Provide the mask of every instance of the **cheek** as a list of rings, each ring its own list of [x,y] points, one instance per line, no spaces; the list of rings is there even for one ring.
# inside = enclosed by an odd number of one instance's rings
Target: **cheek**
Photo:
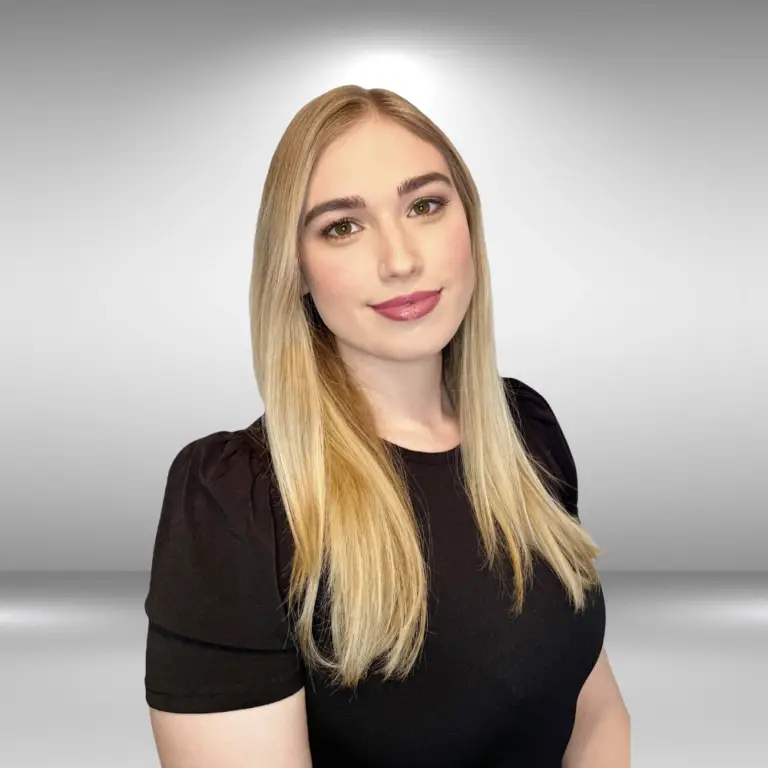
[[[314,264],[309,272],[312,288],[317,302],[329,305],[331,309],[335,306],[343,306],[343,303],[353,298],[359,299],[362,286],[360,278],[351,270],[342,264],[335,264],[333,260],[325,258],[322,264]]]
[[[471,241],[467,223],[463,221],[458,223],[447,232],[442,251],[444,255],[443,263],[449,274],[459,277],[471,276],[474,272],[471,249]]]

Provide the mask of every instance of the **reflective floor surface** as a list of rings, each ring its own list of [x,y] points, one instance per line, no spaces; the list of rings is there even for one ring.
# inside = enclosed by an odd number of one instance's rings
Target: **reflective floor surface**
[[[632,718],[632,767],[640,768],[766,768],[768,717],[768,573],[752,574],[661,574],[609,572],[601,574],[608,616],[606,649]],[[0,680],[1,686],[0,766],[7,768],[143,768],[159,766],[151,731],[143,686],[146,621],[143,608],[149,573],[4,573],[0,575]]]

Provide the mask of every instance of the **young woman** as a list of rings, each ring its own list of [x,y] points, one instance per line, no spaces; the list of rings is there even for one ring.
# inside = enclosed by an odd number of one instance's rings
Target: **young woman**
[[[298,111],[279,143],[267,173],[256,231],[250,298],[254,371],[266,412],[248,427],[205,435],[182,448],[170,466],[153,555],[147,610],[146,691],[155,741],[164,768],[230,768],[322,766],[628,766],[629,719],[603,648],[606,609],[594,560],[601,552],[578,520],[576,467],[559,423],[545,398],[522,380],[499,376],[494,342],[490,278],[477,189],[460,155],[440,129],[407,100],[387,90],[344,86],[325,93]]]

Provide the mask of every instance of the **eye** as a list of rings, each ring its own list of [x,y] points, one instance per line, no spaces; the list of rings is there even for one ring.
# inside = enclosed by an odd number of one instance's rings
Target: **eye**
[[[428,211],[415,217],[416,218],[425,218],[436,215],[450,202],[440,197],[432,197],[430,198],[422,198],[413,203],[412,210]],[[338,227],[348,227],[358,223],[349,218],[344,218],[335,221],[320,231],[320,235],[326,239],[331,240],[338,240],[345,239],[351,236],[357,232],[347,231],[342,234],[330,234]],[[438,207],[435,210],[429,211],[429,204],[434,204]]]

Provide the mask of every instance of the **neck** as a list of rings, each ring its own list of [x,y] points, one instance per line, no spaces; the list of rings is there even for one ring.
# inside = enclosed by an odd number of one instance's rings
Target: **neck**
[[[385,360],[361,355],[355,351],[340,348],[340,354],[352,372],[358,385],[371,406],[379,433],[385,439],[411,435],[418,438],[452,439],[456,429],[455,419],[442,381],[443,375],[442,353],[426,358],[410,361]]]

